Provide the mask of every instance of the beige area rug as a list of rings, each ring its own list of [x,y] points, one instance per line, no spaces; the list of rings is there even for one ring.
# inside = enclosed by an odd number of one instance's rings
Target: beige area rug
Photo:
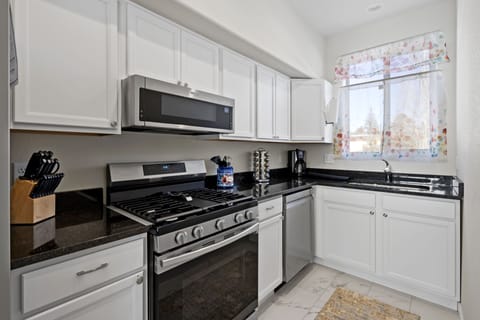
[[[373,299],[352,291],[342,288],[337,288],[333,294],[317,316],[315,320],[420,320],[420,316],[411,313]]]

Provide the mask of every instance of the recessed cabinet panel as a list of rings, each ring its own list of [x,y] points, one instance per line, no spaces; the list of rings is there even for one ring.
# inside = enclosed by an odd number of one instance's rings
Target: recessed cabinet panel
[[[193,34],[182,30],[181,43],[182,60],[181,61],[181,80],[186,83],[191,88],[212,93],[219,93],[219,46],[207,40],[199,37]]]
[[[283,261],[282,233],[282,216],[280,215],[272,218],[260,223],[259,232],[259,271],[258,284],[259,288],[258,297],[260,303],[282,283],[283,269],[282,265]]]
[[[274,135],[276,139],[286,140],[290,140],[290,79],[282,75],[276,74],[275,107],[275,135]]]
[[[272,139],[274,135],[274,119],[275,97],[275,73],[263,67],[257,66],[257,138]]]
[[[118,92],[117,0],[71,0],[57,1],[37,0],[33,1],[15,0],[14,5],[14,20],[18,52],[19,68],[19,82],[15,89],[14,107],[12,128],[19,129],[119,133]]]
[[[253,138],[255,134],[255,64],[250,60],[225,49],[222,49],[222,94],[227,97],[235,99],[235,106],[234,110],[235,118],[234,133],[227,136]]]
[[[386,216],[382,216],[383,238],[381,243],[383,247],[383,270],[384,276],[392,280],[454,297],[455,293],[455,222],[432,218],[414,216],[397,211],[393,212],[389,211]]]
[[[325,201],[323,206],[324,222],[323,232],[325,236],[324,241],[325,248],[324,253],[324,257],[344,266],[367,272],[375,272],[375,218],[367,209],[359,208],[355,206],[341,205]]]
[[[163,18],[135,5],[128,3],[127,7],[127,66],[129,75],[137,74],[169,82],[176,83],[180,78],[180,29]]]

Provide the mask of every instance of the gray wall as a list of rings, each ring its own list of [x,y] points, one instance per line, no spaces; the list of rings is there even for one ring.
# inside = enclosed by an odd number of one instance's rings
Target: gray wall
[[[10,245],[9,198],[9,146],[10,140],[8,123],[9,113],[9,74],[8,27],[8,0],[0,0],[0,319],[5,320],[10,318],[10,314],[9,310],[10,304],[10,289],[9,285],[10,269]]]
[[[207,164],[207,169],[210,174],[216,173],[216,166],[208,160],[214,155],[218,154],[222,155],[227,154],[233,158],[233,165],[236,172],[251,171],[251,152],[259,147],[263,147],[271,153],[271,168],[287,167],[287,150],[296,148],[292,145],[273,143],[260,143],[229,141],[207,140],[198,137],[145,133],[127,133],[117,136],[91,136],[50,134],[12,133],[11,155],[12,161],[19,162],[27,161],[32,152],[45,149],[52,150],[62,163],[62,170],[66,175],[60,186],[59,191],[105,186],[105,175],[106,164],[112,162],[151,161],[189,159],[204,159]]]
[[[480,72],[480,65],[479,61],[480,55],[480,21],[477,16],[480,11],[480,0],[458,0],[458,65],[457,92],[459,111],[457,116],[458,138],[458,158],[457,163],[459,176],[464,180],[465,188],[463,215],[462,288],[462,307],[465,320],[478,320],[480,316],[480,202],[478,185],[480,180],[480,168],[479,164],[480,154],[480,80],[478,76]]]

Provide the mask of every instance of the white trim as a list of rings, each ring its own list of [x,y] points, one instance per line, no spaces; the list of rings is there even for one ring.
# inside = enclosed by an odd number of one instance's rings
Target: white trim
[[[463,311],[463,307],[461,303],[458,303],[458,312],[460,320],[465,320]]]

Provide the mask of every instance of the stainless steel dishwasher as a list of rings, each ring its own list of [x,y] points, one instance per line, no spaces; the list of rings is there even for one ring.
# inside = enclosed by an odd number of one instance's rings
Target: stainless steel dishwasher
[[[288,195],[284,197],[284,253],[283,257],[284,265],[284,271],[283,280],[286,282],[290,281],[298,272],[311,262],[313,257],[312,250],[311,224],[312,218],[313,198],[311,194],[311,189],[308,189]]]

